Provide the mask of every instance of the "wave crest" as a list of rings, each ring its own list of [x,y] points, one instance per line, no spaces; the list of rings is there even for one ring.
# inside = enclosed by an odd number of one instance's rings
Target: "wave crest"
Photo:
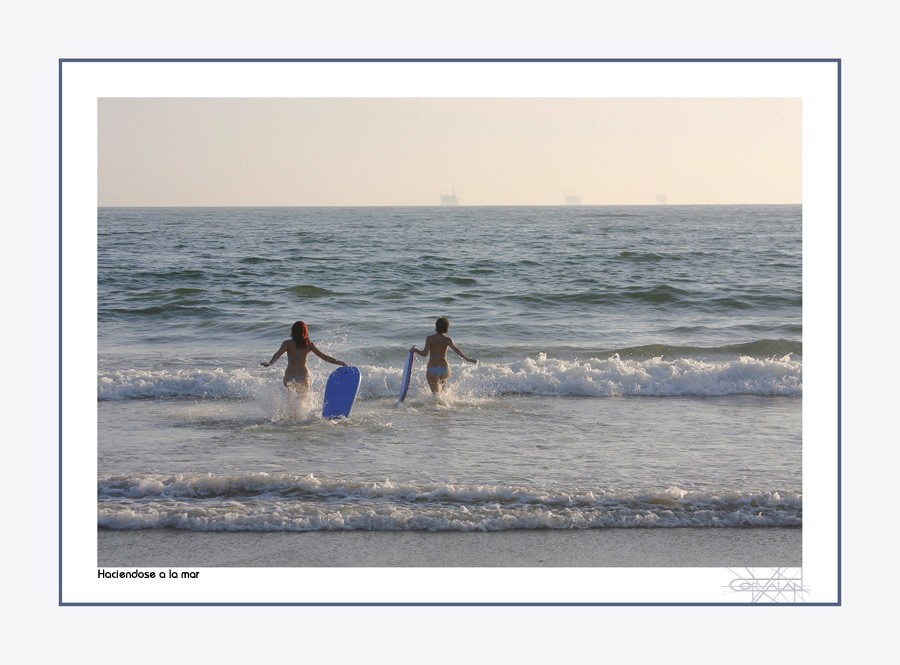
[[[506,395],[576,396],[587,397],[652,396],[656,397],[749,395],[802,396],[802,362],[791,354],[766,359],[743,355],[733,358],[713,358],[667,357],[663,354],[647,358],[646,348],[630,357],[614,354],[610,357],[576,361],[551,358],[543,354],[509,363],[481,362],[478,366],[453,364],[452,388],[455,393],[477,397],[495,397]],[[253,399],[272,386],[276,377],[270,372],[242,369],[150,370],[132,369],[101,372],[98,378],[98,400],[110,400],[163,397]],[[392,367],[360,365],[362,380],[359,399],[396,398],[400,390],[402,363]],[[427,391],[423,366],[416,365],[412,386],[413,393]]]
[[[543,488],[422,483],[328,481],[309,475],[256,473],[243,476],[184,475],[100,476],[98,526],[113,529],[172,528],[206,531],[415,530],[442,531],[493,531],[511,529],[570,529],[671,527],[800,526],[802,522],[802,496],[797,492],[773,491],[741,492],[731,491],[690,492],[677,487],[633,492],[594,488],[566,492]]]

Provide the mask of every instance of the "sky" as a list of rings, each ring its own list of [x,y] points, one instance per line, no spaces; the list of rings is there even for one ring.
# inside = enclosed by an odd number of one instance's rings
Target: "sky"
[[[563,205],[567,195],[579,195],[584,205],[655,204],[660,194],[671,204],[776,204],[801,202],[801,100],[793,99],[737,98],[616,99],[612,98],[321,98],[284,99],[104,98],[98,101],[98,200],[100,206],[395,206],[439,205],[442,194],[456,193],[461,205]]]

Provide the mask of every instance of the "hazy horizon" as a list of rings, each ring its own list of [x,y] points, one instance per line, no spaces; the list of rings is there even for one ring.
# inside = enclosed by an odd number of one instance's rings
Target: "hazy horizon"
[[[460,207],[565,205],[566,196],[580,196],[582,205],[657,205],[663,196],[669,205],[708,205],[799,204],[802,199],[801,136],[801,103],[799,99],[729,98],[608,99],[604,98],[313,98],[282,99],[240,98],[106,98],[98,100],[98,200],[100,207],[438,207],[444,194],[456,193]]]
[[[763,202],[746,203],[737,202],[733,203],[643,203],[621,204],[614,203],[592,204],[587,203],[577,204],[461,204],[454,206],[443,206],[439,203],[433,204],[394,204],[372,205],[363,204],[349,205],[270,205],[262,204],[240,205],[100,205],[99,208],[436,208],[484,208],[503,207],[516,208],[539,207],[553,207],[570,208],[574,207],[589,208],[612,207],[689,207],[766,206],[801,206],[802,202],[777,203]]]

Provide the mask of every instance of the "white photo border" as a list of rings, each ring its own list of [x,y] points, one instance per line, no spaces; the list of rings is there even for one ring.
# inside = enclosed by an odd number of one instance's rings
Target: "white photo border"
[[[775,598],[775,602],[840,605],[840,60],[751,60],[159,60],[73,59],[59,62],[60,327],[60,436],[59,448],[60,536],[59,605],[221,605],[748,605],[747,594],[733,593],[734,570],[715,568],[207,568],[189,585],[110,583],[97,575],[97,212],[98,206],[97,101],[107,97],[284,98],[320,97],[606,97],[650,98],[723,97],[798,98],[802,100],[803,236],[803,327],[804,331],[802,593],[795,599]]]

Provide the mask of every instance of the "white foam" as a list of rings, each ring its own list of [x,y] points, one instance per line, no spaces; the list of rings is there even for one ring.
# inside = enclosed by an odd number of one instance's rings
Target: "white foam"
[[[640,492],[626,492],[596,489],[565,493],[540,488],[380,482],[368,483],[322,480],[310,475],[256,473],[240,476],[185,475],[107,476],[100,479],[99,526],[112,529],[177,528],[193,530],[305,531],[316,530],[377,530],[488,531],[508,529],[565,529],[665,527],[801,526],[802,520],[802,498],[799,493],[771,491],[741,492],[689,492],[676,487]]]
[[[204,397],[247,398],[255,396],[262,385],[271,380],[255,375],[244,369],[227,370],[217,368],[213,369],[171,370],[155,370],[131,369],[100,372],[98,379],[98,399],[104,400],[164,397]]]
[[[551,358],[540,355],[515,361],[454,366],[450,384],[456,393],[477,397],[494,397],[507,394],[530,395],[611,397],[624,396],[719,396],[740,394],[802,396],[802,361],[790,355],[780,358],[762,359],[743,356],[735,359],[657,358],[640,360],[622,359],[618,355],[605,359],[591,359],[583,362]],[[261,374],[242,369],[227,370],[213,369],[151,371],[136,369],[101,372],[98,378],[98,398],[106,400],[165,397],[228,398],[240,399],[256,398],[274,383],[271,373]],[[400,390],[402,368],[363,365],[359,399],[398,397]],[[422,371],[414,374],[411,386],[411,395],[427,393],[428,389]]]

